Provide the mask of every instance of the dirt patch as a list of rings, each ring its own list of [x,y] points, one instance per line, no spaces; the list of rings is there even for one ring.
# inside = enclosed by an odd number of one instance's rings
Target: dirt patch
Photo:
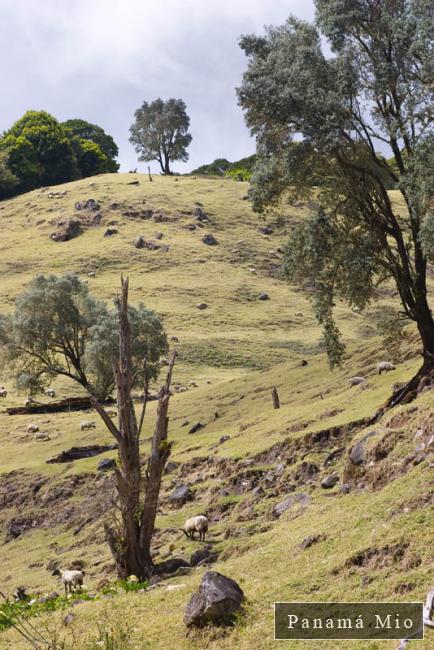
[[[378,570],[387,567],[398,565],[405,570],[409,570],[417,566],[421,563],[421,559],[417,556],[413,554],[408,543],[397,543],[378,547],[371,547],[353,555],[348,558],[344,566],[347,568],[356,568],[374,570]]]

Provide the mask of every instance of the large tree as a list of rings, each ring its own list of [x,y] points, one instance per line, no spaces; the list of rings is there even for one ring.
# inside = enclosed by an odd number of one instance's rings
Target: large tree
[[[119,151],[117,146],[112,137],[103,130],[100,126],[93,124],[81,119],[70,119],[61,124],[67,129],[80,141],[87,156],[84,161],[84,165],[79,163],[83,176],[91,175],[89,172],[89,151],[96,151],[99,155],[98,164],[95,168],[99,171],[95,173],[112,173],[118,171],[119,165],[116,161]],[[97,145],[98,149],[89,147],[89,143]],[[98,153],[101,152],[103,156]]]
[[[4,151],[0,151],[0,200],[8,197],[12,195],[18,183],[18,179],[16,177],[11,171],[9,165],[9,158],[8,154]]]
[[[52,115],[44,111],[29,111],[16,122],[3,136],[0,141],[0,148],[9,154],[9,167],[20,181],[19,190],[26,191],[44,185],[63,183],[78,178],[80,174],[74,150],[67,132]]]
[[[163,174],[171,174],[170,162],[177,161],[187,162],[189,156],[187,149],[193,137],[188,132],[190,121],[186,111],[186,105],[182,99],[171,99],[164,101],[160,98],[150,103],[144,101],[142,105],[135,113],[135,120],[130,129],[131,135],[129,139],[134,146],[140,161],[148,161],[155,160],[159,162]]]
[[[258,163],[252,181],[252,201],[259,212],[283,200],[309,199],[317,207],[311,216],[294,232],[288,247],[286,268],[289,279],[309,286],[317,317],[324,327],[325,341],[331,364],[339,363],[344,349],[332,314],[336,295],[363,309],[375,295],[377,284],[387,280],[394,282],[400,298],[403,315],[417,324],[425,363],[412,385],[425,373],[432,373],[434,366],[434,322],[427,295],[427,257],[433,254],[434,140],[434,51],[432,35],[434,6],[430,0],[316,0],[316,26],[291,17],[282,27],[269,28],[264,36],[245,36],[240,41],[248,59],[248,67],[238,92],[240,104],[245,110],[247,123],[257,140]],[[324,55],[322,36],[328,39],[333,53],[329,56]],[[398,196],[389,194],[389,187],[397,188]]]
[[[91,394],[105,400],[114,387],[113,364],[116,358],[119,343],[116,312],[108,309],[104,303],[91,296],[87,285],[74,274],[61,275],[38,276],[31,282],[29,288],[17,299],[14,314],[0,318],[0,342],[3,364],[15,375],[18,387],[33,392],[40,390],[59,375],[67,377],[77,382]],[[140,370],[143,358],[147,358],[147,380],[156,379],[159,370],[158,359],[167,351],[167,341],[161,321],[153,312],[139,304],[139,308],[129,307],[129,316],[133,338],[132,353],[135,372]]]

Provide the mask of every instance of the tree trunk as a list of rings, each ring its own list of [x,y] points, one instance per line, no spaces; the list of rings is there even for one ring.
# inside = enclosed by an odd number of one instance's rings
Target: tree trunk
[[[131,335],[128,317],[128,280],[122,280],[122,293],[118,303],[119,331],[119,360],[114,366],[119,424],[116,426],[106,413],[96,398],[92,398],[92,404],[119,445],[119,466],[115,471],[121,523],[118,529],[105,523],[106,538],[114,559],[119,577],[125,578],[133,574],[142,580],[151,576],[153,572],[153,565],[150,548],[153,535],[162,475],[172,446],[167,442],[168,424],[168,412],[171,379],[176,353],[172,357],[165,385],[160,389],[157,419],[146,476],[143,475],[140,456],[139,441],[147,400],[146,363],[143,369],[144,374],[145,394],[142,415],[138,425],[131,394],[134,383],[134,375],[131,350]]]

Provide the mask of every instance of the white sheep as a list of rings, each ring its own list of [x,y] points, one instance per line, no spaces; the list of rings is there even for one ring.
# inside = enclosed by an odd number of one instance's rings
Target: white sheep
[[[113,418],[117,417],[117,411],[113,409],[111,410],[106,410],[106,414],[111,418]]]
[[[96,426],[95,422],[91,421],[84,421],[80,423],[80,428],[83,432],[83,430],[94,429],[96,428]]]
[[[359,376],[353,376],[355,377],[351,377],[348,381],[348,385],[351,386],[355,386],[361,384],[365,382],[365,377]]]
[[[393,363],[386,361],[382,361],[378,363],[377,362],[377,366],[378,374],[382,374],[382,372],[388,372],[396,369],[395,365]]]
[[[33,423],[31,423],[27,425],[27,432],[30,433],[35,433],[39,431],[39,426]]]
[[[194,540],[194,536],[195,532],[199,533],[199,541],[205,541],[205,535],[208,530],[208,520],[206,516],[202,515],[198,515],[190,518],[186,520],[184,525],[181,529],[188,538]]]
[[[48,388],[44,390],[45,394],[45,395],[51,398],[53,398],[55,397],[55,393],[54,389]]]
[[[79,570],[69,570],[63,571],[56,568],[52,573],[53,576],[59,576],[65,588],[65,597],[69,591],[72,595],[72,591],[79,587],[80,591],[83,585],[84,577],[84,572]]]
[[[3,387],[5,386],[0,386],[0,398],[6,398],[8,393],[7,394],[7,390]]]

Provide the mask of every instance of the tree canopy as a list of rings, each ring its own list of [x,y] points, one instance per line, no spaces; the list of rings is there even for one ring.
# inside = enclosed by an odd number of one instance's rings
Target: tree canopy
[[[118,333],[116,311],[107,309],[104,303],[91,296],[87,285],[74,274],[38,276],[30,283],[29,287],[17,300],[13,315],[0,317],[0,343],[3,362],[13,369],[18,388],[32,392],[40,390],[59,375],[65,376],[79,383],[90,393],[102,399],[106,398],[113,388],[113,362],[118,352]],[[159,370],[158,359],[167,351],[167,341],[161,321],[155,314],[140,304],[137,308],[130,306],[128,314],[133,338],[132,355],[136,371],[140,370],[146,356],[148,379],[156,378]]]
[[[62,124],[54,117],[45,111],[29,111],[0,137],[0,152],[2,152],[2,169],[6,166],[10,174],[7,182],[0,177],[0,199],[15,193],[28,191],[38,187],[61,183],[96,174],[117,171],[118,166],[114,159],[117,154],[117,148],[112,138],[99,127],[80,120],[72,120]],[[15,179],[12,183],[11,177]]]
[[[401,302],[403,314],[417,324],[423,348],[424,368],[432,368],[434,361],[434,320],[428,304],[426,282],[427,256],[432,254],[434,175],[434,52],[432,38],[434,8],[430,0],[316,0],[316,25],[291,18],[282,26],[269,28],[263,36],[244,36],[240,44],[248,58],[248,67],[238,94],[248,124],[257,141],[258,161],[253,175],[251,195],[255,209],[260,211],[278,205],[279,201],[310,200],[316,207],[311,217],[295,230],[287,248],[286,271],[289,279],[309,288],[317,317],[324,327],[324,339],[331,365],[339,364],[344,350],[333,315],[333,307],[337,296],[362,309],[375,297],[377,284],[390,279],[395,283]],[[390,187],[396,187],[406,209],[398,208],[388,191]],[[321,37],[328,38],[333,55],[325,57]]]
[[[188,131],[191,119],[187,115],[185,102],[181,99],[171,99],[164,101],[159,98],[150,103],[144,101],[142,105],[135,113],[135,120],[130,129],[131,135],[129,139],[139,156],[139,161],[148,161],[155,160],[159,162],[163,174],[171,174],[170,162],[177,161],[187,162],[189,156],[187,149],[193,138]]]

